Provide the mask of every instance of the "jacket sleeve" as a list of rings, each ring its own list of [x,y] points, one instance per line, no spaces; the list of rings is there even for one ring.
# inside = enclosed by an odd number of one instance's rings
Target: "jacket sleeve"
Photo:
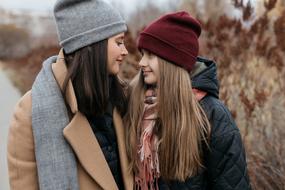
[[[205,156],[206,161],[207,165],[209,181],[208,180],[210,189],[215,190],[246,190],[251,189],[248,175],[247,171],[247,167],[244,147],[242,141],[240,133],[230,113],[225,106],[221,105],[216,106],[213,110],[210,120],[212,127],[212,133],[210,141],[210,149]]]
[[[22,98],[16,106],[10,125],[8,139],[7,150],[7,154],[9,175],[10,189],[13,190],[34,190],[38,189],[37,171],[36,164],[34,149],[34,145],[32,129],[31,120],[31,92],[27,92]]]

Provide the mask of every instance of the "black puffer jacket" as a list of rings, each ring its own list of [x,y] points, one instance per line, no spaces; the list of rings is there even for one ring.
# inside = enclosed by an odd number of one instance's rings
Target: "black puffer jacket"
[[[92,117],[88,117],[88,120],[95,135],[104,155],[106,160],[115,180],[119,190],[123,190],[124,189],[123,180],[121,172],[121,167],[119,157],[118,147],[116,135],[113,123],[113,108],[111,104],[110,105],[109,103],[107,112],[102,116]]]
[[[229,111],[223,103],[218,99],[219,95],[219,87],[216,72],[216,66],[214,62],[202,58],[198,58],[198,62],[202,62],[206,64],[206,68],[198,74],[192,78],[192,87],[207,92],[207,95],[199,102],[207,115],[212,127],[211,131],[210,150],[205,148],[204,155],[204,161],[205,169],[198,175],[190,178],[184,182],[172,181],[166,182],[161,179],[159,181],[159,189],[196,190],[247,190],[251,189],[247,170],[247,167],[245,153],[240,133]]]

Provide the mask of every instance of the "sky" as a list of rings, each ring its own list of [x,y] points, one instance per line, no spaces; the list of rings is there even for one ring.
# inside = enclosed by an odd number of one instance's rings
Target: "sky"
[[[53,6],[56,1],[56,0],[10,0],[0,0],[0,7],[1,7],[8,10],[16,11],[21,10],[37,12],[52,11]],[[136,8],[136,4],[138,4],[142,2],[142,0],[113,0],[113,2],[119,1],[118,2],[123,4],[124,8],[129,12],[135,9]],[[155,2],[158,4],[166,1],[168,0],[156,0]],[[104,1],[109,1],[110,3],[110,0],[106,0]]]
[[[0,7],[1,7],[8,10],[27,10],[40,11],[38,12],[52,10],[53,4],[54,4],[56,0],[40,0],[42,1],[36,0],[0,0]]]
[[[8,10],[17,11],[21,10],[28,11],[39,12],[52,11],[54,3],[57,1],[55,0],[7,0],[0,0],[0,7]],[[142,3],[144,1],[140,0],[111,0],[114,2],[118,1],[118,3],[122,3],[125,10],[125,11],[130,12],[135,9],[137,5]],[[154,2],[157,4],[164,4],[162,3],[167,1],[168,0],[155,0]],[[260,1],[258,0],[250,0],[253,2]],[[112,1],[110,0],[104,0],[107,1]]]

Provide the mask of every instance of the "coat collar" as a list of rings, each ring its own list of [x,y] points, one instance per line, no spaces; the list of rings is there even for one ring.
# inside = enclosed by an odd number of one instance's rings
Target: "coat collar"
[[[66,98],[69,105],[74,116],[71,121],[65,128],[63,132],[66,139],[72,147],[79,161],[83,167],[96,182],[104,189],[117,189],[117,186],[103,154],[103,153],[97,140],[86,117],[78,111],[78,107],[74,90],[74,89],[70,80],[67,85],[66,94]],[[128,171],[128,167],[126,153],[126,147],[125,147],[123,126],[121,118],[116,109],[114,109],[113,118],[114,125],[117,137],[120,160],[122,174],[124,182],[125,188],[131,190],[133,189],[133,175]],[[63,89],[63,85],[67,72],[66,63],[65,65],[63,50],[61,50],[58,56],[56,63],[52,64],[52,68],[55,78],[59,85],[61,89]]]
[[[63,51],[62,49],[61,49],[57,58],[56,63],[52,64],[52,69],[56,80],[61,90],[63,90],[63,85],[67,72],[67,68],[65,62]],[[78,108],[75,94],[73,86],[70,80],[69,80],[67,85],[66,92],[66,98],[72,112],[74,115],[78,110]]]

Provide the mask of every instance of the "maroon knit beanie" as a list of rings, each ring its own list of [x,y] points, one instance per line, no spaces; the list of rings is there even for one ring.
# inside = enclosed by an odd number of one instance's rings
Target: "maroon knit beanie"
[[[165,15],[154,21],[141,32],[138,42],[138,49],[144,49],[170,62],[182,67],[190,72],[195,64],[199,49],[198,37],[200,36],[201,32],[201,27],[200,23],[186,12],[182,11]]]

